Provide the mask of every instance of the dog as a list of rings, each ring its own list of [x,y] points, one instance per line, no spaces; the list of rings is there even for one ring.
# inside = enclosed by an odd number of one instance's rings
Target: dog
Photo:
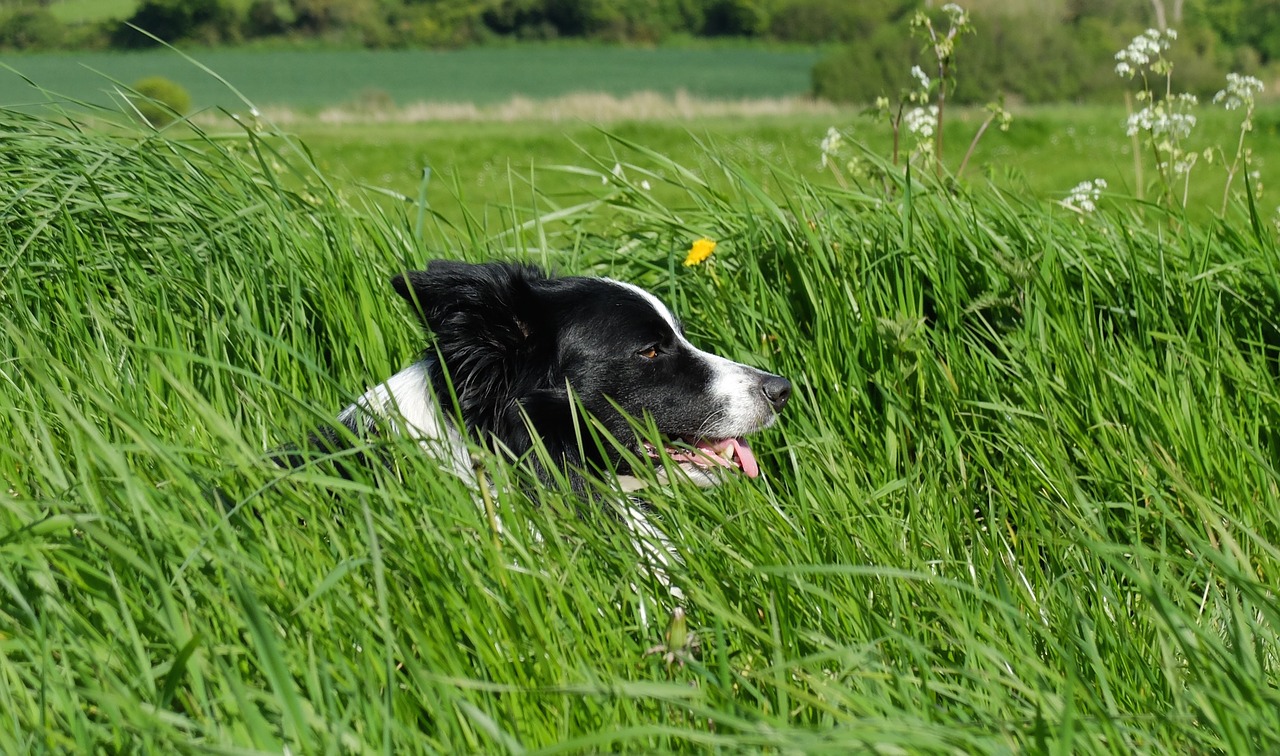
[[[468,441],[528,462],[544,482],[559,477],[585,493],[587,477],[616,479],[622,492],[634,491],[645,477],[664,483],[690,482],[701,487],[716,485],[734,473],[757,478],[761,468],[745,437],[772,425],[792,394],[788,379],[700,350],[690,343],[672,312],[647,290],[608,278],[552,276],[532,265],[499,262],[479,264],[437,260],[422,269],[395,276],[390,285],[411,307],[435,343],[425,356],[361,396],[336,417],[349,435],[336,428],[322,432],[317,446],[333,451],[343,435],[368,438],[388,431],[413,437],[439,463],[473,484],[478,484]],[[636,503],[626,499],[618,511],[637,539],[637,551],[661,563],[657,573],[666,584],[665,568],[673,558],[666,539]],[[587,417],[593,418],[617,443],[593,443]],[[662,443],[652,443],[635,430],[638,420],[658,431]],[[638,476],[634,461],[658,467],[652,476]],[[540,442],[547,454],[531,453]]]

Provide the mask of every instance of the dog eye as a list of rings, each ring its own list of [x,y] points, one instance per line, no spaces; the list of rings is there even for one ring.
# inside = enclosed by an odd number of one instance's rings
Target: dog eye
[[[650,346],[638,352],[638,355],[647,360],[655,359],[659,352],[656,346]]]

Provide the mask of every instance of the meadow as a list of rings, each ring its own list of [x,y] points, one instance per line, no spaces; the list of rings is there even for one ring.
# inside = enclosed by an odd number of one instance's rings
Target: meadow
[[[715,172],[720,159],[727,158],[751,173],[764,185],[778,190],[774,168],[782,167],[784,175],[818,185],[839,186],[834,173],[820,163],[822,136],[833,126],[850,133],[877,154],[889,154],[892,135],[887,126],[864,115],[858,107],[818,113],[783,113],[772,115],[620,119],[602,124],[576,118],[511,121],[499,119],[453,121],[334,123],[304,118],[286,127],[307,145],[314,160],[328,173],[387,192],[404,204],[417,202],[426,168],[432,173],[425,187],[427,205],[451,222],[516,206],[536,214],[579,204],[598,194],[605,175],[619,162],[665,177],[666,165],[620,145],[637,144],[702,173]],[[1133,141],[1124,135],[1126,112],[1122,106],[1091,105],[1018,108],[1010,131],[988,130],[977,144],[963,178],[971,185],[994,185],[1005,191],[1050,200],[1062,199],[1078,182],[1103,177],[1114,197],[1137,197],[1152,174],[1146,166],[1142,182],[1136,181]],[[1276,213],[1274,187],[1280,187],[1280,109],[1266,104],[1259,111],[1252,134],[1256,186],[1263,188],[1264,214]],[[1186,207],[1193,217],[1205,221],[1221,210],[1225,178],[1221,157],[1216,164],[1200,163],[1189,188]],[[1215,145],[1232,146],[1239,133],[1239,114],[1207,109],[1202,112],[1192,146],[1198,150]],[[946,127],[947,165],[956,171],[985,114],[981,109],[956,110]],[[649,182],[659,202],[679,199],[665,182]]]
[[[1199,167],[1192,214],[1132,197],[1119,109],[1035,111],[983,144],[983,157],[962,180],[887,165],[885,132],[858,127],[877,180],[842,180],[816,166],[826,116],[656,124],[442,124],[179,126],[161,134],[97,112],[91,128],[57,111],[0,110],[0,435],[0,751],[455,752],[740,751],[970,753],[1270,752],[1280,746],[1276,577],[1279,568],[1280,278],[1272,209],[1242,194],[1220,213],[1221,179]],[[670,571],[687,598],[678,606],[643,566],[614,518],[555,488],[518,486],[521,468],[477,448],[505,527],[496,532],[468,489],[397,439],[370,442],[394,464],[337,475],[327,463],[285,472],[268,458],[423,351],[425,339],[386,281],[435,257],[519,259],[637,282],[667,299],[699,346],[789,376],[797,390],[781,421],[754,442],[765,475],[712,490],[650,488],[643,494],[685,560]],[[1052,200],[1109,167],[1117,178],[1096,213],[1075,214]],[[1210,115],[1199,136],[1231,144],[1231,121]],[[681,265],[692,240],[720,242],[706,263]],[[972,113],[947,140],[958,152],[975,126]],[[665,635],[679,606],[692,636]],[[1275,130],[1264,113],[1254,136]]]

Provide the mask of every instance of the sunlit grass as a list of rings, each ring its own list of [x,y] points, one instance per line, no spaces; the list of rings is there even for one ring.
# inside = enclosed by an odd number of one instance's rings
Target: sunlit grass
[[[829,127],[835,125],[881,154],[889,153],[890,136],[886,127],[848,108],[833,113],[760,115],[749,118],[697,117],[686,120],[624,120],[602,128],[583,121],[375,123],[328,124],[306,119],[287,126],[302,137],[326,171],[416,199],[424,169],[431,168],[434,177],[427,187],[427,201],[449,219],[456,219],[464,207],[478,215],[512,203],[528,204],[530,177],[542,196],[567,206],[589,200],[600,191],[602,175],[552,170],[555,165],[582,165],[587,154],[605,160],[615,148],[608,136],[621,136],[702,173],[718,173],[714,156],[724,156],[776,192],[774,167],[782,165],[786,174],[819,185],[836,186],[837,180],[819,164],[819,143]],[[990,129],[976,148],[962,178],[974,186],[992,184],[1011,194],[1059,201],[1079,182],[1101,177],[1109,183],[1109,197],[1135,197],[1142,183],[1147,199],[1152,196],[1150,167],[1137,180],[1132,141],[1124,135],[1125,110],[1121,107],[1089,106],[1020,109],[1008,133]],[[1280,109],[1264,108],[1250,140],[1263,198],[1260,206],[1267,215],[1274,213],[1280,180]],[[1194,167],[1187,210],[1197,220],[1207,221],[1220,211],[1225,172],[1221,159]],[[1238,114],[1206,107],[1192,141],[1198,150],[1211,145],[1233,146],[1238,132]],[[954,110],[947,125],[947,165],[955,171],[984,115],[981,110]],[[634,163],[663,177],[668,168],[639,154],[618,154],[616,160]],[[680,195],[661,182],[650,182],[661,203],[676,202]],[[1234,189],[1244,188],[1238,177]]]
[[[459,175],[455,210],[376,201],[312,167],[293,141],[256,132],[164,138],[123,127],[107,135],[52,118],[0,113],[6,138],[0,222],[0,600],[0,751],[232,749],[413,752],[787,750],[1266,752],[1279,746],[1276,583],[1280,518],[1276,468],[1280,283],[1273,228],[1237,203],[1222,222],[1186,222],[1123,202],[1085,219],[1025,194],[926,181],[879,190],[834,187],[781,160],[752,164],[724,145],[699,151],[688,166],[626,133],[566,160],[594,191],[570,202],[541,181],[506,182],[508,210],[477,212]],[[673,568],[699,648],[683,667],[650,655],[672,607],[612,519],[551,490],[526,499],[491,461],[505,530],[496,537],[470,493],[406,444],[387,441],[394,469],[283,472],[265,459],[272,446],[297,440],[361,390],[417,357],[423,338],[386,281],[436,255],[533,259],[567,272],[609,274],[646,286],[672,303],[698,345],[790,376],[797,390],[782,422],[755,443],[766,475],[708,492],[683,488],[648,495],[685,562]],[[691,241],[716,239],[715,255],[698,267],[681,266]]]

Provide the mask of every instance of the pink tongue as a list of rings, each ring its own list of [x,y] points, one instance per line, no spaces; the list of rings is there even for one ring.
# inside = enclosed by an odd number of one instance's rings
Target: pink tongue
[[[725,449],[730,447],[734,448],[734,460],[732,464],[737,465],[748,478],[755,478],[759,476],[759,468],[758,463],[746,440],[742,438],[731,438],[711,444],[705,441],[697,442],[696,447],[718,458]]]

